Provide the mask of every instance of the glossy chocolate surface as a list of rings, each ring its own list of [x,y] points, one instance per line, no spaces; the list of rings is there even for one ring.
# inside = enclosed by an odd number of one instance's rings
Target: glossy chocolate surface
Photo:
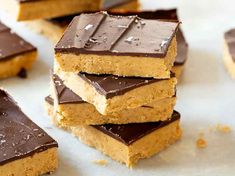
[[[175,110],[171,118],[165,121],[154,122],[144,123],[137,123],[118,125],[114,124],[98,125],[92,126],[95,128],[100,131],[121,142],[128,146],[132,144],[138,140],[151,133],[174,122],[175,121],[180,119],[180,114],[177,112]]]
[[[178,29],[179,23],[171,22],[165,22],[157,20],[152,20],[142,19],[136,16],[117,16],[109,15],[104,12],[97,12],[99,13],[87,14],[82,14],[79,16],[75,17],[65,32],[62,38],[55,47],[55,51],[62,53],[89,54],[112,55],[123,55],[164,58],[165,57],[172,40],[176,33]]]
[[[85,103],[82,99],[81,97],[76,94],[71,90],[64,85],[63,82],[57,75],[53,74],[52,79],[52,83],[55,89],[57,101],[59,104],[76,103]]]
[[[117,15],[127,16],[132,15],[136,15],[142,18],[149,19],[156,19],[167,20],[178,21],[177,10],[175,9],[172,9],[168,10],[163,10],[149,11],[135,12],[115,13],[109,12],[110,14]],[[186,62],[188,55],[188,45],[185,38],[182,30],[180,28],[177,32],[176,37],[177,35],[177,56],[174,65],[182,65]],[[66,28],[72,20],[74,16],[75,15],[71,16],[68,16],[51,19],[50,22],[54,23],[54,24],[64,28]]]
[[[34,123],[25,115],[14,101],[11,96],[4,91],[0,89],[0,122],[1,120],[0,127],[0,166],[10,162],[30,156],[32,156],[36,153],[38,153],[54,147],[58,147],[57,142],[53,139],[44,131]]]
[[[10,59],[15,56],[29,52],[34,51],[36,51],[36,48],[13,32],[7,27],[0,22],[0,61],[4,61]]]

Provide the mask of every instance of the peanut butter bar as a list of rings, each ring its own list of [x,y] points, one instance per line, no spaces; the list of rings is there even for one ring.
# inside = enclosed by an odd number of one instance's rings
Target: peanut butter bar
[[[62,70],[69,72],[84,72],[92,74],[111,74],[121,76],[151,77],[158,78],[170,78],[170,71],[174,63],[177,51],[176,37],[176,33],[178,29],[179,23],[175,22],[166,22],[155,20],[149,20],[140,18],[136,16],[117,16],[109,15],[103,11],[98,13],[88,14],[82,14],[74,18],[70,25],[61,39],[55,47],[55,58]]]
[[[63,81],[66,86],[71,89],[74,93],[78,95],[85,101],[89,103],[94,105],[99,112],[104,115],[108,115],[128,109],[132,109],[158,101],[165,98],[172,98],[175,94],[175,88],[177,81],[173,73],[170,79],[157,79],[151,78],[129,77],[120,77],[112,75],[98,75],[83,73],[64,72],[56,66],[55,72]]]
[[[16,103],[9,94],[7,94],[4,90],[0,90],[0,117],[1,121],[0,126],[0,175],[3,176],[25,176],[23,175],[37,176],[45,174],[54,172],[58,166],[57,151],[58,146],[57,142],[53,139],[44,131],[29,119],[21,110]]]
[[[24,72],[32,67],[32,65],[36,59],[37,51],[37,49],[32,45],[13,32],[6,26],[0,22],[0,74],[0,79],[9,77],[17,75],[21,76],[25,76]]]
[[[57,120],[60,124],[65,125],[73,126],[80,125],[90,125],[105,124],[109,123],[114,124],[140,123],[147,122],[162,121],[167,120],[172,115],[175,103],[176,103],[176,97],[166,98],[160,100],[137,108],[124,110],[119,112],[112,113],[107,116],[101,114],[96,110],[95,106],[84,101],[83,101],[81,97],[76,94],[71,90],[64,85],[62,80],[56,75],[53,75],[51,86],[51,96],[46,97],[46,100],[52,104],[57,103],[54,107],[57,114]],[[56,101],[52,100],[55,99]]]

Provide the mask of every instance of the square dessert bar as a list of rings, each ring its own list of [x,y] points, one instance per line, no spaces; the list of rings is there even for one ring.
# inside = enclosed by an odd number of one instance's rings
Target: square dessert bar
[[[170,98],[175,96],[175,88],[177,81],[173,73],[170,79],[157,79],[151,78],[129,77],[120,77],[112,75],[98,75],[82,73],[65,72],[60,69],[55,62],[55,72],[63,81],[66,86],[71,89],[74,93],[78,95],[85,101],[94,105],[99,112],[104,115],[108,115],[128,109],[138,108],[138,107],[152,103],[161,100],[165,98]]]
[[[23,71],[30,69],[36,58],[37,52],[36,48],[34,46],[27,42],[23,39],[13,32],[6,26],[0,22],[0,74],[0,79],[5,78],[19,74]]]
[[[152,77],[157,78],[170,78],[170,71],[174,63],[177,51],[176,37],[175,37],[179,26],[179,22],[168,22],[153,20],[142,19],[136,16],[117,16],[109,15],[103,11],[98,13],[88,14],[82,14],[74,18],[55,48],[55,58],[62,70],[69,72],[84,72],[92,74],[111,74],[121,76]]]
[[[48,110],[49,114],[56,125],[69,131],[74,135],[78,137],[84,143],[101,151],[106,155],[119,162],[124,163],[129,167],[131,167],[137,163],[141,159],[148,158],[158,153],[181,138],[180,118],[180,114],[175,111],[170,119],[163,121],[144,123],[136,123],[120,125],[111,124],[99,125],[88,126],[84,125],[78,126],[70,126],[68,125],[64,126],[59,123],[54,116],[53,111],[53,105],[47,107],[50,109]]]
[[[0,89],[0,117],[1,121],[0,126],[0,176],[36,176],[41,175],[55,171],[58,164],[57,153],[58,143],[53,139],[44,131],[29,119],[21,110],[11,97],[4,91]]]
[[[235,29],[230,29],[232,30],[227,31],[224,36],[224,62],[227,69],[233,79],[235,79]]]
[[[123,6],[123,10],[130,8],[134,8],[137,10],[139,6],[138,0],[114,0],[116,1],[110,0],[67,0],[6,0],[0,0],[0,8],[8,11],[19,21],[27,20],[44,19],[74,14],[81,12],[88,11],[96,11],[103,10],[109,8],[113,8],[113,10],[118,10],[118,5]]]
[[[58,42],[67,27],[72,20],[74,16],[75,15],[70,15],[72,16],[67,16],[49,19],[50,20],[37,20],[31,21],[27,23],[30,27],[32,29],[35,31],[43,34],[54,42]],[[179,27],[179,29],[176,34],[177,44],[177,55],[172,70],[176,75],[178,79],[182,73],[183,69],[188,57],[188,45],[184,36],[183,32]],[[139,17],[147,19],[154,19],[169,20],[178,21],[177,10],[175,9],[171,9],[169,10],[158,10],[154,11],[130,12],[109,12],[109,14],[125,16],[136,15]],[[133,9],[128,9],[131,10]]]
[[[52,104],[57,103],[54,107],[57,114],[57,121],[62,125],[76,126],[77,125],[86,125],[109,124],[107,123],[116,124],[139,123],[148,122],[163,121],[168,119],[172,115],[175,103],[176,103],[176,97],[166,98],[160,100],[137,108],[124,110],[122,111],[113,113],[106,116],[101,114],[96,110],[95,106],[86,102],[81,99],[81,97],[76,94],[71,90],[64,85],[62,80],[56,75],[53,75],[51,86],[51,96],[46,97],[46,103]],[[45,105],[48,106],[48,104]]]

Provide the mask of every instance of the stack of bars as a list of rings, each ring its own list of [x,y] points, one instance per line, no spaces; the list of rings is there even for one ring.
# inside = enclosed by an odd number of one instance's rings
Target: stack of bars
[[[176,99],[176,86],[177,80],[174,73],[171,72],[177,53],[177,47],[176,36],[179,26],[179,22],[173,22],[145,19],[140,18],[136,16],[118,16],[110,15],[104,12],[82,14],[74,18],[55,48],[55,61],[50,90],[50,96],[46,97],[46,103],[48,112],[52,120],[56,125],[69,131],[79,138],[82,142],[99,150],[113,159],[131,167],[137,163],[139,159],[148,158],[156,154],[175,142],[180,139],[181,135],[180,122],[180,114],[174,110]]]

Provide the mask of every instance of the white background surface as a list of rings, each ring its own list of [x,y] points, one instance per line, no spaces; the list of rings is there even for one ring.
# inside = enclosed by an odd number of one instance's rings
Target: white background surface
[[[53,175],[58,176],[106,176],[133,175],[137,176],[148,175],[159,175],[163,176],[174,175],[211,175],[215,176],[220,175],[235,175],[235,135],[233,131],[228,134],[221,133],[210,129],[218,124],[229,124],[235,131],[235,82],[230,78],[225,69],[222,61],[223,43],[223,32],[235,26],[235,3],[231,0],[152,0],[143,0],[143,7],[152,9],[166,7],[178,7],[180,17],[183,23],[183,29],[190,46],[189,59],[186,65],[184,75],[178,87],[178,101],[176,109],[180,111],[182,115],[182,126],[184,133],[181,141],[151,159],[143,160],[132,170],[127,169],[125,166],[113,161],[99,152],[82,144],[76,139],[69,134],[52,126],[46,113],[44,107],[44,97],[49,93],[49,70],[52,66],[53,62],[53,45],[45,38],[30,31],[22,24],[16,23],[10,18],[6,14],[0,13],[0,19],[1,19],[29,41],[39,48],[39,57],[33,68],[29,73],[29,78],[24,80],[17,78],[8,79],[0,82],[0,86],[5,88],[18,101],[24,112],[51,135],[59,142],[59,156],[60,162],[58,171]],[[199,149],[195,146],[195,142],[200,132],[205,132],[205,138],[208,143],[208,147],[204,149]],[[108,161],[108,165],[103,167],[91,162],[98,159],[104,159]]]

